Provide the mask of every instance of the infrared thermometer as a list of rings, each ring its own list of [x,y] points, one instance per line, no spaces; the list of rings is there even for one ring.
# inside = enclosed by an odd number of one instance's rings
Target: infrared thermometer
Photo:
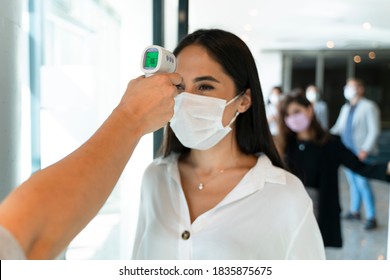
[[[165,72],[166,73],[173,73],[176,69],[176,59],[174,55],[169,51],[160,46],[154,45],[147,47],[144,51],[142,55],[141,64],[141,69],[145,74],[146,78],[147,77],[153,74]]]

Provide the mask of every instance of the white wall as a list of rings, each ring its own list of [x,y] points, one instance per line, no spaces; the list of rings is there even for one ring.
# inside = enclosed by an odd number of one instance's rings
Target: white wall
[[[281,52],[261,52],[261,50],[258,54],[254,53],[255,58],[259,74],[262,89],[264,97],[267,101],[267,97],[274,86],[278,86],[282,85],[282,70],[283,58]]]

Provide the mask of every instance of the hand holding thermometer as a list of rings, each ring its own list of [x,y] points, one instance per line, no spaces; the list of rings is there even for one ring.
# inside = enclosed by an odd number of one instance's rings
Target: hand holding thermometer
[[[176,58],[172,53],[165,49],[157,45],[153,45],[146,48],[143,53],[141,61],[141,69],[145,74],[146,78],[147,77],[153,74],[165,72],[166,73],[171,73],[175,71],[176,67]]]

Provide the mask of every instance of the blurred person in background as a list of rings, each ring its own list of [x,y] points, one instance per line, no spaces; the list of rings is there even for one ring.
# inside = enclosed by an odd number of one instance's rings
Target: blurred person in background
[[[279,109],[279,105],[282,95],[282,89],[280,86],[276,86],[272,88],[271,92],[268,97],[268,101],[266,107],[266,113],[267,119],[269,126],[270,131],[273,136],[276,136],[278,133],[278,129]]]
[[[353,78],[349,78],[344,89],[344,97],[348,102],[342,106],[341,110],[335,125],[331,128],[331,132],[335,134],[340,135],[344,145],[352,151],[363,161],[367,160],[368,156],[377,152],[377,142],[380,132],[380,111],[377,105],[372,101],[364,97],[365,91],[364,83],[361,79]],[[374,193],[370,183],[366,178],[347,168],[345,172],[350,188],[350,207],[349,211],[345,216],[346,219],[355,220],[361,220],[361,206],[364,205],[365,215],[366,220],[364,228],[367,230],[375,229],[377,225]]]
[[[363,162],[351,151],[345,147],[339,136],[332,135],[322,128],[315,116],[313,105],[305,96],[300,94],[294,95],[286,94],[281,103],[280,110],[280,125],[279,134],[276,141],[279,150],[288,168],[302,180],[308,193],[313,200],[315,213],[321,231],[325,246],[330,247],[342,247],[342,239],[340,219],[341,208],[339,198],[339,180],[338,175],[339,166],[343,165],[361,175],[385,181],[390,181],[390,162],[381,164],[374,164],[370,165]]]
[[[328,130],[329,128],[328,111],[328,107],[325,101],[321,99],[321,95],[319,90],[317,86],[313,85],[309,85],[306,89],[305,95],[307,99],[311,102],[317,119],[321,125],[324,130]]]

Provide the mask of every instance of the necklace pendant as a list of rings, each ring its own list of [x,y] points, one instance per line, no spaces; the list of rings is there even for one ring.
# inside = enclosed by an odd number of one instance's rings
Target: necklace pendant
[[[204,187],[203,183],[199,183],[198,188],[199,190],[203,190]]]

